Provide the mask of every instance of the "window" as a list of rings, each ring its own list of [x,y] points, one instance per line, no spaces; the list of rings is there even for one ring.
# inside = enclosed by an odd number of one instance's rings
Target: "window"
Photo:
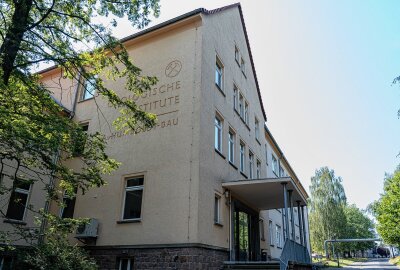
[[[283,168],[281,168],[283,167],[279,165],[279,173],[280,177],[284,177],[285,176],[285,172]]]
[[[215,78],[215,83],[221,91],[223,88],[223,66],[221,62],[217,56],[216,61]]]
[[[253,175],[254,163],[254,155],[250,150],[249,152],[249,178],[252,179],[253,179]]]
[[[259,139],[259,121],[256,117],[255,119],[255,137],[258,141]]]
[[[86,135],[88,130],[89,124],[90,123],[82,123],[81,126],[81,128],[83,132],[83,134],[77,134],[77,135],[74,142],[73,156],[75,157],[80,156],[83,154],[86,142]]]
[[[141,219],[141,212],[143,192],[144,177],[142,176],[135,177],[126,179],[124,204],[123,219],[126,220]]]
[[[265,156],[266,164],[268,167],[268,147],[266,143],[265,145]]]
[[[219,195],[215,194],[214,201],[214,223],[217,224],[221,224],[221,218],[220,209],[220,205],[221,197]]]
[[[64,191],[63,198],[63,206],[60,211],[60,217],[63,218],[73,218],[74,210],[76,199],[76,197],[74,196],[69,195],[65,192]],[[75,193],[76,195],[76,190]]]
[[[245,102],[244,116],[244,120],[247,125],[249,124],[249,106],[248,102]]]
[[[282,237],[281,226],[277,225],[276,226],[276,243],[277,247],[282,247]]]
[[[272,156],[272,170],[274,173],[274,174],[278,176],[278,164],[277,160],[273,154]]]
[[[243,142],[241,142],[240,145],[240,171],[244,173],[245,169],[245,146]]]
[[[240,67],[240,61],[239,63],[240,59],[239,61],[240,55],[239,50],[237,46],[235,46],[235,60]]]
[[[272,246],[274,245],[273,236],[274,235],[273,232],[273,224],[272,220],[269,220],[269,237],[270,245]]]
[[[236,110],[238,110],[237,106],[238,108],[238,89],[236,85],[234,85],[233,94],[233,106],[234,110],[238,111]]]
[[[6,219],[7,218],[15,220],[23,220],[25,215],[25,210],[27,206],[28,202],[29,193],[31,188],[31,183],[25,180],[21,180],[17,179],[15,183],[15,187],[11,194],[11,195],[6,215]]]
[[[222,152],[222,123],[221,119],[217,116],[215,118],[215,149],[219,151],[220,152]]]
[[[256,178],[259,179],[261,178],[261,164],[260,160],[257,159],[256,172]]]
[[[229,132],[228,141],[228,159],[233,165],[234,163],[235,139],[235,134],[234,132],[230,130]]]
[[[97,77],[93,77],[88,79],[84,81],[81,97],[81,101],[90,99],[94,97],[96,90],[96,81]]]
[[[239,94],[239,111],[240,117],[244,118],[244,99],[242,95],[243,94]]]
[[[264,224],[264,220],[262,219],[259,220],[260,232],[260,237],[262,241],[265,241],[265,237]]]
[[[14,269],[13,264],[13,258],[10,256],[3,256],[5,257],[0,257],[0,270],[9,270]]]
[[[117,269],[122,270],[132,270],[133,268],[133,259],[131,258],[120,258],[119,263],[119,268]]]
[[[246,75],[245,68],[245,62],[243,58],[241,58],[241,60],[240,67],[243,74]]]

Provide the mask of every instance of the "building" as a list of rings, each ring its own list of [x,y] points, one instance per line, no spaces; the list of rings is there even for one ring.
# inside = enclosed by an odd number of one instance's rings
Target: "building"
[[[145,74],[157,76],[159,81],[152,91],[136,97],[124,91],[123,81],[112,82],[118,94],[135,101],[142,109],[158,114],[158,123],[153,129],[127,135],[111,130],[108,123],[117,117],[118,112],[108,106],[106,100],[81,90],[78,83],[61,77],[56,67],[41,71],[43,83],[53,89],[55,98],[74,114],[73,120],[81,123],[88,132],[101,131],[107,136],[108,153],[122,163],[121,167],[107,178],[108,185],[77,196],[65,209],[57,209],[56,205],[51,205],[51,211],[59,211],[60,215],[93,218],[92,222],[77,235],[100,264],[100,269],[218,269],[224,265],[232,268],[241,262],[268,260],[273,265],[282,261],[285,269],[288,261],[308,262],[310,249],[306,206],[307,194],[266,125],[266,119],[240,3],[213,10],[197,9],[128,37],[122,40],[130,54]],[[25,190],[29,200],[42,204],[43,195],[33,187]],[[4,222],[20,222],[30,226],[32,219],[23,215],[16,219],[8,219]],[[73,159],[67,162],[70,169],[79,170],[79,163]]]

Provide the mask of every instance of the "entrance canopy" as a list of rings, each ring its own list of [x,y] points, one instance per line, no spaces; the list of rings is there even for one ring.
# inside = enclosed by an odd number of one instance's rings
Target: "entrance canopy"
[[[222,187],[230,191],[232,195],[257,208],[260,210],[266,210],[284,208],[284,197],[283,184],[286,183],[287,190],[292,190],[292,196],[293,206],[297,206],[297,201],[300,201],[300,205],[304,207],[307,203],[305,197],[300,191],[295,182],[289,177],[285,177],[281,178],[250,179],[226,181],[222,183]]]

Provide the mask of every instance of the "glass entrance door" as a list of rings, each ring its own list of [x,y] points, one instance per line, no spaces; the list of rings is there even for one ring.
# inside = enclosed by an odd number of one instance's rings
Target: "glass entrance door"
[[[233,232],[234,242],[235,256],[235,260],[242,261],[251,261],[258,260],[259,256],[259,240],[258,236],[259,234],[258,217],[258,213],[250,209],[239,202],[234,202],[233,221]]]

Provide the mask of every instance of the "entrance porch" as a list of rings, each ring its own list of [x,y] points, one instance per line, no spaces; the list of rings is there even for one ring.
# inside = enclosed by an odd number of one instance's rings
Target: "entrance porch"
[[[231,217],[230,224],[230,261],[225,262],[226,269],[246,269],[255,269],[256,264],[258,269],[272,269],[278,265],[281,270],[287,269],[291,263],[299,264],[310,263],[310,258],[307,246],[308,240],[305,218],[304,214],[305,210],[307,195],[301,185],[288,176],[283,178],[273,178],[226,181],[221,185],[230,195]],[[260,237],[259,214],[261,210],[282,209],[283,248],[279,260],[267,262],[267,255],[262,253],[260,246]],[[299,239],[296,243],[296,233],[293,208],[297,207]],[[246,265],[254,268],[242,268]],[[294,218],[289,219],[289,216]]]

